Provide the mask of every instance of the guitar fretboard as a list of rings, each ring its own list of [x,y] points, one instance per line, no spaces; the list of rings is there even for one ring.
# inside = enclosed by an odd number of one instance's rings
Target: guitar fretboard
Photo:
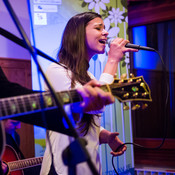
[[[12,162],[8,162],[9,169],[10,171],[14,171],[23,169],[36,166],[41,165],[43,158],[44,157],[38,157],[34,158],[31,158],[23,160],[14,161]]]
[[[20,96],[12,97],[1,99],[0,100],[0,117],[4,117],[14,115],[20,114],[31,113],[43,110],[47,110],[51,109],[56,108],[55,100],[54,99],[51,95],[50,92],[41,92],[43,93],[38,93]],[[59,93],[56,94],[59,95],[62,100],[64,104],[74,103],[77,102],[82,101],[82,98],[76,90],[72,90],[68,91],[63,91]]]

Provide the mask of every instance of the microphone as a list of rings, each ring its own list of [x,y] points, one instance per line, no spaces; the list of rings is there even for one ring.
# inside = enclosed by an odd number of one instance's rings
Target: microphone
[[[155,49],[150,47],[142,46],[134,44],[128,43],[125,45],[125,47],[130,48],[132,48],[140,50],[153,51],[155,51]]]
[[[125,45],[125,47],[130,48],[132,48],[140,50],[153,51],[155,51],[155,49],[150,47],[142,46],[134,44],[128,43]],[[108,46],[110,47],[110,45],[113,40],[109,42]]]

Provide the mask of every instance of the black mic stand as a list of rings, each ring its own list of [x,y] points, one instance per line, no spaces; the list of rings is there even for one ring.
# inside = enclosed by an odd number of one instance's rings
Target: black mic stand
[[[89,155],[85,147],[86,143],[87,142],[83,139],[80,139],[77,132],[76,131],[63,108],[63,102],[59,95],[57,95],[53,88],[50,84],[45,75],[40,65],[37,60],[36,51],[37,50],[33,47],[32,46],[24,30],[19,21],[8,0],[3,0],[15,24],[17,28],[23,39],[23,41],[26,46],[26,47],[32,56],[36,64],[48,87],[52,94],[56,104],[60,109],[61,113],[65,119],[68,125],[71,130],[72,134],[75,139],[76,140],[69,145],[63,153],[64,162],[67,162],[68,167],[69,171],[69,175],[76,175],[76,163],[81,163],[79,162],[87,161],[89,167],[94,175],[98,175],[98,172],[95,167],[91,160]],[[79,156],[75,155],[77,153],[80,152],[81,154],[78,159],[75,159]],[[68,152],[68,154],[65,153]],[[64,156],[67,155],[69,156]]]

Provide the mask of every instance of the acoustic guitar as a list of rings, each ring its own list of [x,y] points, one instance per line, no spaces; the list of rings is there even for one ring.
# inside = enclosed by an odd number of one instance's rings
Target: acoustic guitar
[[[1,119],[7,119],[13,117],[42,111],[44,105],[44,110],[52,110],[57,108],[55,101],[50,92],[42,92],[42,99],[40,93],[31,94],[19,96],[0,99],[0,115]],[[104,91],[107,92],[111,92],[119,101],[120,102],[127,102],[131,101],[138,102],[148,102],[152,101],[151,94],[149,87],[145,81],[144,82],[143,76],[139,76],[139,77],[130,78],[126,79],[115,79],[113,83],[111,84],[102,85],[100,88]],[[68,104],[77,102],[81,102],[83,99],[80,94],[75,90],[77,89],[73,89],[73,90],[58,92],[57,93],[60,97],[63,103],[64,104]],[[43,104],[41,107],[41,102],[43,99]]]
[[[8,170],[8,175],[23,175],[24,173],[23,174],[23,169],[30,168],[36,166],[41,165],[43,158],[44,157],[39,157],[24,159],[20,160],[20,159],[17,153],[14,149],[14,148],[9,145],[6,145],[5,148],[5,150],[2,157],[2,161],[7,164],[9,171]]]
[[[44,106],[44,110],[52,110],[57,108],[55,101],[52,96],[50,92],[42,92],[41,94],[39,93],[25,95],[19,96],[0,99],[0,115],[1,119],[6,119],[11,118],[17,116],[24,115],[29,113],[33,113],[37,112],[42,111]],[[145,81],[144,82],[143,76],[139,76],[139,77],[119,79],[115,79],[112,84],[103,85],[99,88],[106,92],[111,92],[119,101],[125,103],[130,101],[133,102],[148,102],[152,101],[151,95],[149,87]],[[42,161],[42,157],[26,159],[24,160],[18,160],[18,157],[13,148],[9,146],[6,146],[5,152],[2,159],[5,163],[6,162],[9,168],[9,173],[13,175],[23,175],[22,169],[32,167],[38,165],[40,165]],[[67,91],[57,92],[61,99],[64,104],[69,104],[77,102],[81,102],[83,99],[79,93],[74,88],[73,90]],[[11,151],[13,153],[13,157],[10,153],[7,153]],[[43,99],[43,105],[40,104]],[[138,108],[137,104],[135,108],[136,109]],[[42,99],[40,98],[42,93]],[[143,109],[145,107],[145,103],[144,105]]]

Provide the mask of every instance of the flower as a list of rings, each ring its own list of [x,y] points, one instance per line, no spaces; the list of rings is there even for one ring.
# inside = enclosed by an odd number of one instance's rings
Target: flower
[[[119,8],[115,9],[116,8],[112,8],[112,11],[109,11],[109,15],[110,14],[108,17],[111,21],[111,23],[115,23],[115,26],[117,26],[117,23],[122,23],[122,21],[120,20],[124,19],[124,16],[121,15],[125,12],[124,11],[120,11]]]
[[[126,52],[125,55],[125,60],[124,61],[126,65],[127,69],[130,69],[130,63],[129,52]]]
[[[110,40],[111,40],[117,37],[120,30],[120,28],[116,26],[115,27],[111,27],[110,24],[110,20],[111,19],[108,18],[104,19],[105,29],[107,32],[108,30],[109,36],[108,34],[108,38],[111,38],[107,41],[110,42]]]
[[[100,12],[100,8],[104,10],[106,10],[106,7],[104,3],[108,3],[111,1],[109,0],[84,0],[84,2],[89,3],[88,9],[91,10],[95,7],[95,12],[99,14]]]

